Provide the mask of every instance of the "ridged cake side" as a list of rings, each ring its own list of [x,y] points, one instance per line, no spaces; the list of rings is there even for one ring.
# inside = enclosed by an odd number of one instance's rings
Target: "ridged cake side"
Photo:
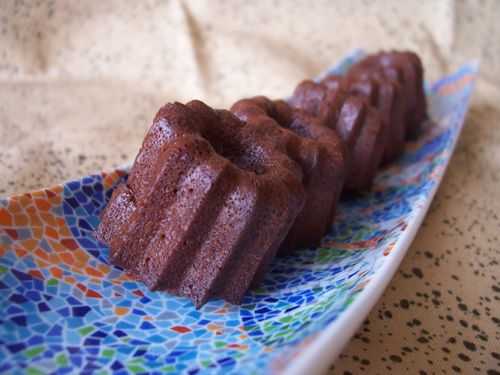
[[[318,119],[298,111],[294,111],[283,101],[273,102],[265,97],[256,97],[237,101],[230,110],[246,123],[248,127],[265,125],[280,137],[286,139],[288,144],[287,148],[290,156],[301,166],[304,176],[303,181],[306,192],[306,203],[294,223],[280,249],[280,254],[288,253],[298,248],[316,246],[331,226],[337,202],[344,180],[344,152],[343,145],[336,133],[317,123]]]
[[[284,149],[270,147],[258,133],[245,130],[240,121],[225,111],[216,112],[200,102],[192,102],[185,106],[178,103],[165,105],[157,115],[131,170],[127,183],[117,188],[102,216],[97,235],[110,246],[112,262],[135,274],[151,289],[162,290],[191,298],[198,307],[212,297],[221,297],[232,303],[238,303],[256,276],[264,273],[269,263],[303,205],[304,196],[301,172],[297,165],[287,157]]]

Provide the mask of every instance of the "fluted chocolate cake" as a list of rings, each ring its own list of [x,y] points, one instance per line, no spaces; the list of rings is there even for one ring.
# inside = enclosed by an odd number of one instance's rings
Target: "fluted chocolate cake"
[[[184,105],[178,103],[168,104],[160,109],[134,163],[127,182],[116,189],[102,216],[97,236],[109,245],[111,261],[136,275],[152,290],[163,290],[191,298],[198,307],[212,297],[219,297],[238,304],[257,272],[264,272],[304,204],[304,193],[301,168],[288,156],[286,147],[281,138],[265,136],[273,129],[259,125],[248,127],[227,111],[215,111],[197,100]]]
[[[288,153],[301,167],[303,174],[303,184],[306,194],[305,205],[297,217],[286,238],[281,246],[280,253],[285,254],[302,247],[317,246],[332,224],[338,199],[343,186],[345,171],[345,151],[342,143],[336,132],[329,129],[321,123],[322,119],[311,116],[302,111],[294,110],[286,103],[282,101],[272,101],[265,97],[261,96],[238,101],[231,108],[232,112],[250,126],[257,124],[274,127],[281,126],[281,130],[274,136],[287,139]]]
[[[371,188],[380,165],[394,160],[403,152],[405,140],[414,138],[421,132],[422,124],[427,118],[422,63],[415,53],[392,51],[369,55],[352,66],[345,76],[329,75],[320,82],[302,81],[288,101],[274,100],[259,96],[235,102],[230,111],[212,109],[200,101],[168,104],[159,110],[136,158],[127,181],[116,188],[102,215],[96,236],[110,247],[110,260],[144,282],[151,290],[160,290],[190,298],[198,308],[211,298],[222,298],[232,303],[239,303],[248,289],[261,281],[277,251],[285,255],[298,248],[317,246],[334,221],[337,203],[342,190],[361,191]]]

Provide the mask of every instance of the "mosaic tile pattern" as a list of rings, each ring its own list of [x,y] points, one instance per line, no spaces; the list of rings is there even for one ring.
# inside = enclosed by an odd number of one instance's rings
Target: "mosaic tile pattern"
[[[220,300],[211,301],[197,312],[189,300],[150,291],[107,262],[107,249],[97,242],[92,234],[98,223],[98,217],[115,185],[126,177],[126,171],[118,170],[108,174],[94,175],[45,190],[13,197],[0,201],[0,372],[37,374],[55,371],[59,373],[150,373],[183,372],[187,373],[234,372],[254,373],[263,370],[278,371],[319,332],[338,318],[358,296],[392,251],[403,251],[394,245],[427,200],[430,192],[442,174],[462,125],[477,68],[471,64],[430,87],[429,101],[434,124],[418,142],[409,144],[401,161],[380,172],[372,192],[342,202],[338,219],[320,248],[305,250],[296,255],[276,260],[263,285],[246,296],[241,306],[232,306]],[[343,70],[359,53],[348,59],[336,69]]]

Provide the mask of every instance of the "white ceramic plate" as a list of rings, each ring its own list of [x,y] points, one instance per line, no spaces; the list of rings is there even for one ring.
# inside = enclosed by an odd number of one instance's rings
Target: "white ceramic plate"
[[[276,260],[262,287],[247,294],[241,307],[230,305],[220,300],[210,301],[198,312],[189,300],[151,291],[108,263],[108,251],[92,237],[101,213],[114,186],[126,177],[126,170],[89,176],[47,189],[0,200],[0,372],[19,373],[149,373],[181,372],[188,373],[246,373],[285,372],[289,374],[316,373],[325,370],[352,335],[379,298],[398,267],[419,227],[441,180],[461,130],[477,70],[477,64],[468,65],[428,87],[428,100],[433,123],[416,143],[408,143],[404,157],[379,173],[373,191],[341,204],[338,219],[320,248],[301,251],[296,255]],[[343,61],[334,71],[344,71],[361,53],[356,53]]]

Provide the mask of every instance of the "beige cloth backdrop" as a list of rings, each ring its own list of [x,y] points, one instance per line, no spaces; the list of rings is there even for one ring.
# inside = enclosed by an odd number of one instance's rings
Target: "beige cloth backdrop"
[[[364,369],[372,373],[468,373],[500,368],[499,321],[494,319],[500,309],[499,281],[500,143],[500,1],[358,1],[120,1],[24,1],[2,0],[0,7],[0,196],[29,190],[132,161],[156,109],[166,101],[199,98],[215,106],[227,106],[242,96],[260,94],[276,97],[288,96],[298,80],[314,76],[352,49],[409,48],[421,54],[430,80],[475,56],[482,59],[481,77],[463,136],[429,214],[399,272],[386,293],[332,369],[333,373],[356,373]]]

